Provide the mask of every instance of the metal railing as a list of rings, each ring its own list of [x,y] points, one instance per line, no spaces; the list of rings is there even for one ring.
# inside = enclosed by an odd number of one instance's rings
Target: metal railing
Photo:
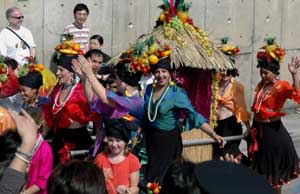
[[[200,145],[204,145],[216,143],[212,138],[201,138],[203,139],[187,140],[183,140],[182,143],[184,147]],[[230,141],[239,140],[243,139],[245,137],[246,133],[246,131],[244,130],[242,135],[232,136],[223,137],[225,143]],[[72,157],[86,154],[90,151],[88,150],[73,150],[69,152],[69,155]],[[92,138],[95,139],[95,137]]]

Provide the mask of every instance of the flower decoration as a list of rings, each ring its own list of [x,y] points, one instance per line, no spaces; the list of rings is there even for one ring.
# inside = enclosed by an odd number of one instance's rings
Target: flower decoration
[[[171,53],[171,49],[170,45],[161,45],[159,41],[155,41],[153,37],[151,37],[142,42],[138,42],[135,44],[124,53],[123,52],[122,56],[119,61],[126,60],[128,61],[129,65],[129,70],[134,73],[140,71],[145,75],[149,74],[150,70],[150,66],[153,65],[157,64],[158,62],[161,58],[168,57]]]
[[[30,71],[31,72],[37,71],[41,73],[45,68],[43,64],[37,63],[36,58],[30,57],[26,57],[26,58],[28,62],[29,63],[24,64],[19,70],[18,73],[18,77],[22,77],[27,75]]]
[[[56,46],[55,50],[59,53],[65,54],[68,55],[83,55],[84,53],[80,48],[80,44],[73,42],[73,35],[69,34],[63,34],[64,41],[60,44]]]
[[[5,60],[4,56],[0,56],[0,82],[4,83],[7,82],[8,78],[8,68],[6,64],[4,62],[4,58]]]
[[[159,194],[161,188],[158,183],[154,182],[151,183],[151,182],[147,184],[147,194]]]
[[[257,54],[257,59],[262,61],[266,61],[269,63],[273,60],[275,60],[279,62],[280,63],[282,62],[285,54],[284,48],[283,50],[275,41],[277,39],[274,37],[266,37],[264,40],[266,44],[266,45],[260,48],[265,50],[263,51],[259,51]]]
[[[231,56],[235,56],[239,55],[240,51],[240,49],[238,47],[231,45],[228,44],[229,38],[230,37],[224,37],[222,38],[221,39],[221,43],[220,47],[219,47],[222,52],[227,55]]]

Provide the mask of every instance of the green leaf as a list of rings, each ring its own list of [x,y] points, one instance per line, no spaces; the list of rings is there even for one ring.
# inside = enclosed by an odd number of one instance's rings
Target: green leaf
[[[146,44],[143,42],[137,42],[133,47],[133,55],[136,56],[142,56],[142,54],[145,48]]]
[[[220,39],[221,43],[223,44],[227,44],[230,38],[228,37],[224,37]]]
[[[0,55],[0,63],[4,63],[5,57],[2,55]]]
[[[275,43],[276,37],[272,36],[269,36],[265,38],[264,41],[265,41],[267,45],[271,45]]]
[[[149,37],[146,41],[145,39],[145,43],[149,48],[153,43],[154,45],[154,37],[153,36]]]

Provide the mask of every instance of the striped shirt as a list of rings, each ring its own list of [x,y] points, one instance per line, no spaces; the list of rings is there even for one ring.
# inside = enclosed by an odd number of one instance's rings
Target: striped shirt
[[[85,51],[88,50],[89,34],[89,28],[85,25],[84,24],[82,28],[78,29],[74,24],[71,24],[67,26],[64,31],[64,34],[72,34],[73,36],[73,41],[80,44],[81,50]]]

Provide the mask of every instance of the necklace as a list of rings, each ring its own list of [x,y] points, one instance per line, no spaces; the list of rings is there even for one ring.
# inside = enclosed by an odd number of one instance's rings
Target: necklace
[[[71,89],[70,88],[66,96],[62,102],[63,103],[58,103],[59,100],[58,100],[60,96],[62,91],[63,85],[59,87],[59,89],[56,96],[55,97],[54,104],[53,102],[52,110],[53,114],[56,114],[61,111],[61,110],[65,105],[66,103],[69,99],[75,88],[75,85],[72,86]],[[55,110],[56,109],[58,110]]]
[[[127,97],[131,97],[137,95],[138,95],[138,90],[134,90],[130,95],[128,91],[129,90],[125,90],[124,95]]]
[[[156,120],[158,109],[159,106],[166,95],[168,90],[169,90],[170,86],[168,85],[161,97],[157,103],[155,107],[154,112],[153,118],[151,118],[151,106],[153,98],[154,89],[152,88],[148,104],[148,111],[147,113],[149,121],[152,122]]]
[[[274,80],[273,84],[267,85],[268,84],[264,84],[262,88],[260,90],[257,96],[258,108],[256,112],[257,114],[260,110],[262,105],[262,101],[263,102],[265,97],[269,92],[274,84],[276,83],[278,79],[277,79],[275,80]]]

